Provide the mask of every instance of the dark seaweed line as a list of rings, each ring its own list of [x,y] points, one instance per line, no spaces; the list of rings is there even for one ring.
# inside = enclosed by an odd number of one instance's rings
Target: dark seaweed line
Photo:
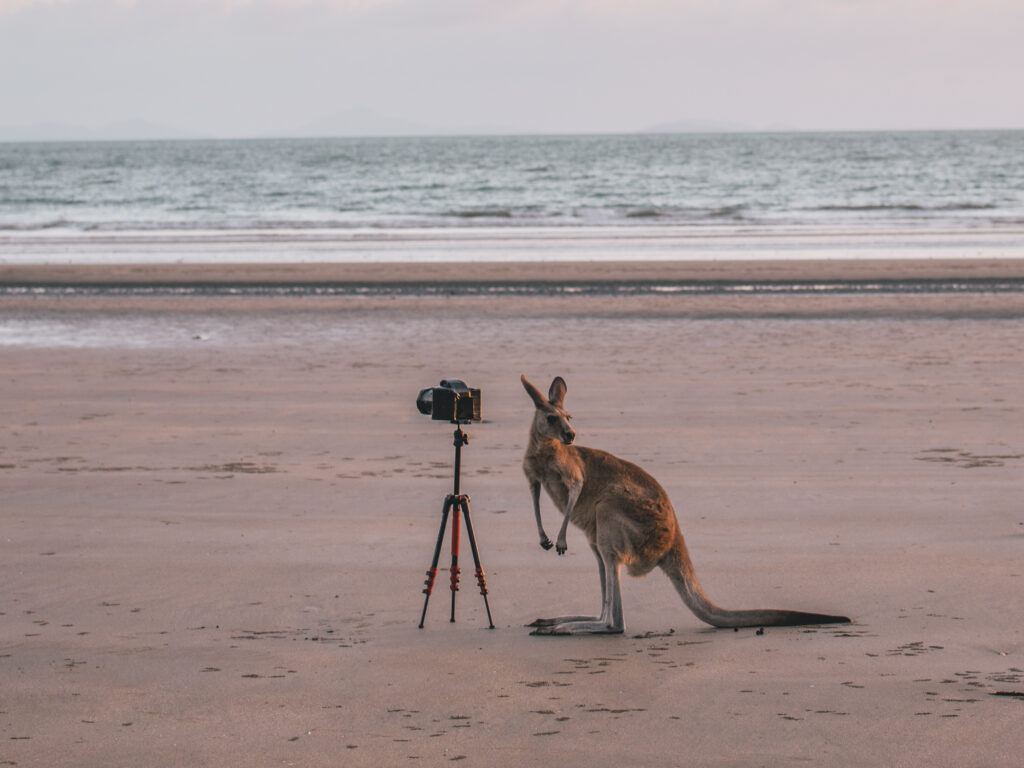
[[[1002,279],[961,279],[802,281],[575,281],[556,283],[543,281],[523,282],[355,282],[236,283],[186,282],[147,284],[100,283],[22,283],[0,284],[0,296],[87,296],[162,297],[185,296],[210,297],[273,297],[318,296],[359,297],[414,296],[479,296],[484,297],[517,296],[775,295],[1015,294],[1024,292],[1024,278]]]

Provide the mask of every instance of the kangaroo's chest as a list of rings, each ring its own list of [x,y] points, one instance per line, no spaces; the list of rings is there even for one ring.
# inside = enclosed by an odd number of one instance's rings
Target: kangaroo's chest
[[[524,462],[524,469],[528,478],[533,482],[539,482],[558,509],[564,512],[567,505],[571,488],[577,485],[582,486],[585,481],[582,463],[574,453],[565,452],[564,456],[552,451],[527,456]]]
[[[568,503],[569,487],[565,477],[561,473],[554,471],[546,471],[541,478],[541,484],[545,491],[559,510],[564,511]]]

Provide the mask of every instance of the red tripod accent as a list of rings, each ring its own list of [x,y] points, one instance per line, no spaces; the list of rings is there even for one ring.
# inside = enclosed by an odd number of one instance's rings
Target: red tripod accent
[[[450,622],[455,622],[455,594],[458,590],[461,570],[458,564],[460,535],[460,519],[464,518],[476,570],[476,575],[480,592],[483,597],[490,629],[494,628],[487,596],[488,592],[470,516],[469,496],[459,493],[459,480],[461,464],[461,447],[468,442],[468,437],[458,426],[455,432],[455,469],[454,492],[446,497],[443,508],[440,528],[430,569],[426,573],[424,605],[419,628],[423,628],[428,603],[433,587],[445,531],[449,515],[453,509],[451,546],[450,587],[452,593]]]

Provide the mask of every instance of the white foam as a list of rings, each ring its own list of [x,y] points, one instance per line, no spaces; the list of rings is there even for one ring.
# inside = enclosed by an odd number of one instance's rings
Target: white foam
[[[306,230],[153,231],[141,233],[8,232],[0,235],[0,264],[341,263],[652,261],[907,258],[1024,258],[1024,227],[962,229],[877,227],[840,230],[806,225],[787,227],[571,227],[346,229],[310,232]]]

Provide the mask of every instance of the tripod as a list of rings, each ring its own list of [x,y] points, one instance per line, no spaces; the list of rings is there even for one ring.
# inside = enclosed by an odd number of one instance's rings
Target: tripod
[[[433,587],[446,526],[450,512],[454,509],[451,546],[450,586],[452,594],[450,622],[455,622],[455,594],[459,587],[459,576],[461,571],[458,565],[460,530],[460,513],[464,517],[469,540],[475,564],[477,581],[485,604],[490,629],[494,629],[487,597],[487,588],[483,569],[482,569],[470,515],[469,496],[460,493],[461,447],[468,443],[468,436],[464,433],[459,424],[455,421],[454,444],[455,448],[454,481],[453,493],[447,496],[444,503],[440,528],[430,569],[426,573],[425,589],[423,591],[426,596],[419,626],[423,628],[427,607]]]

